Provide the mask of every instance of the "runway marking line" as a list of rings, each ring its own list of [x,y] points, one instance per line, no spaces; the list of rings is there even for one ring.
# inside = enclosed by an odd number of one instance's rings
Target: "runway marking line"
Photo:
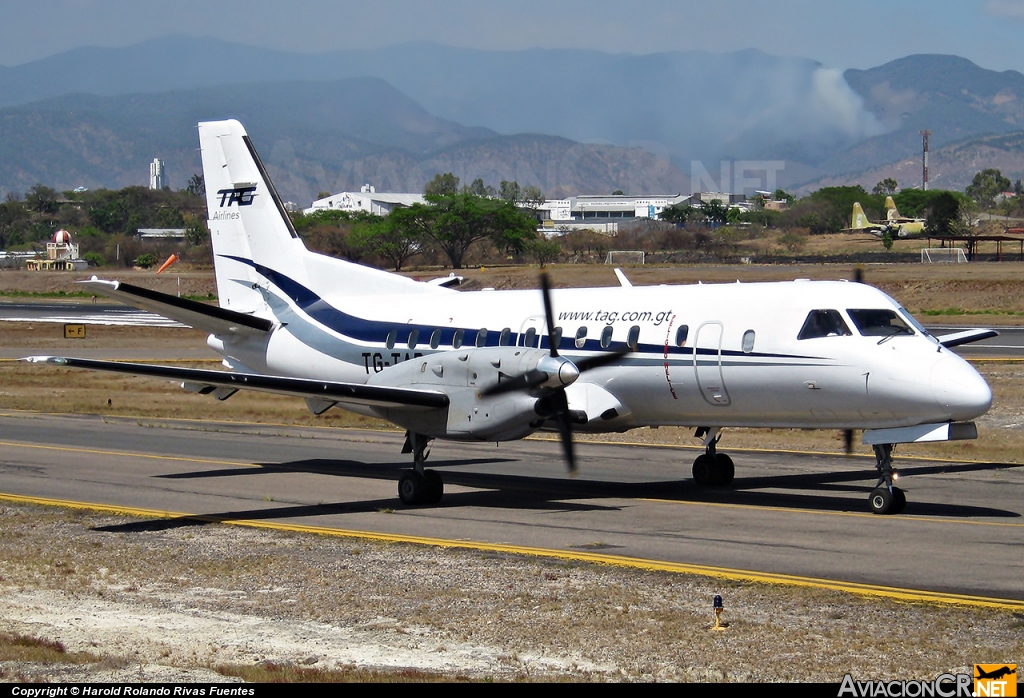
[[[167,511],[0,493],[0,501],[96,511],[121,515],[185,519],[281,531],[448,548],[505,553],[606,565],[643,570],[695,575],[730,580],[824,589],[911,602],[925,602],[1019,611],[1024,610],[1024,600],[1019,600],[909,589],[786,574],[765,572],[601,554],[463,540],[452,540],[410,535],[388,534],[305,525],[238,519],[230,519]]]

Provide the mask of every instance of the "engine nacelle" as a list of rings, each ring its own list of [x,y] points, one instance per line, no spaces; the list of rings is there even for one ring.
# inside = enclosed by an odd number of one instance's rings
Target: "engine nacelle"
[[[449,396],[450,404],[446,410],[420,410],[405,408],[380,408],[376,410],[382,417],[420,434],[458,440],[498,441],[519,439],[535,431],[543,422],[543,416],[537,411],[539,397],[523,390],[482,398],[479,392],[503,380],[534,370],[550,354],[545,350],[517,347],[492,347],[440,352],[401,362],[371,376],[368,383],[374,385],[441,390]]]

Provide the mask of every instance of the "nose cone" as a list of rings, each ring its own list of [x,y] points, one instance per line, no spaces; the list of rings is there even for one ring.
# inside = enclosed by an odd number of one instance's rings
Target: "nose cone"
[[[935,399],[951,420],[956,421],[970,420],[985,414],[991,406],[992,398],[991,390],[983,378],[967,362],[945,350],[942,357],[934,366],[931,373],[931,381]]]

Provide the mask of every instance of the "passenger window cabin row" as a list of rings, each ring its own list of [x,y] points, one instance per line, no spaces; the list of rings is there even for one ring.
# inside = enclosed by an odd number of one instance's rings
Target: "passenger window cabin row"
[[[436,349],[440,346],[442,338],[442,329],[433,329],[426,342],[421,343],[421,329],[413,328],[407,333],[404,344],[412,351],[424,344],[429,344],[430,349]],[[489,331],[484,327],[474,334],[472,330],[468,331],[470,335],[468,342],[469,346],[484,347],[488,345]],[[519,346],[536,347],[538,330],[531,326],[519,338]],[[632,325],[627,332],[626,343],[631,349],[636,349],[639,343],[640,326]],[[601,348],[608,348],[612,345],[614,330],[612,326],[608,325],[602,329],[599,343]],[[674,345],[681,348],[687,343],[689,327],[682,324],[676,331],[674,337]],[[451,345],[455,350],[467,344],[466,329],[457,329],[452,336]],[[580,326],[575,334],[574,341],[575,348],[583,348],[586,344],[589,329],[585,326]],[[499,333],[498,346],[510,346],[514,337],[511,328],[505,328]],[[392,329],[387,335],[385,344],[388,350],[392,350],[399,342],[399,329]],[[558,325],[553,333],[556,346],[560,344],[564,329]],[[753,331],[749,331],[751,350]],[[744,334],[744,348],[747,343],[747,335]]]

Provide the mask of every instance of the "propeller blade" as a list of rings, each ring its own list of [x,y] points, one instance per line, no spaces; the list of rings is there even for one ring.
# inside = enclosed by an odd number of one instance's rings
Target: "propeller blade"
[[[546,372],[534,369],[525,373],[497,383],[481,391],[479,395],[484,397],[502,394],[519,390],[529,389],[542,384],[548,380],[550,376]]]
[[[571,416],[568,409],[568,402],[564,390],[560,390],[551,396],[555,409],[555,416],[558,426],[564,455],[569,475],[575,475],[577,471],[572,434]]]
[[[864,271],[862,267],[858,266],[854,270],[854,276],[853,280],[857,283],[864,283]]]
[[[549,341],[549,352],[552,357],[558,357],[557,344],[555,336],[555,328],[553,316],[553,309],[550,291],[550,280],[546,272],[542,272],[540,277],[542,294]]]
[[[851,454],[853,451],[853,441],[854,433],[852,429],[847,429],[843,431],[844,443],[844,448],[847,455]]]
[[[574,362],[580,373],[589,370],[614,363],[626,355],[632,353],[632,349],[625,347],[614,351],[584,358],[578,361]]]

